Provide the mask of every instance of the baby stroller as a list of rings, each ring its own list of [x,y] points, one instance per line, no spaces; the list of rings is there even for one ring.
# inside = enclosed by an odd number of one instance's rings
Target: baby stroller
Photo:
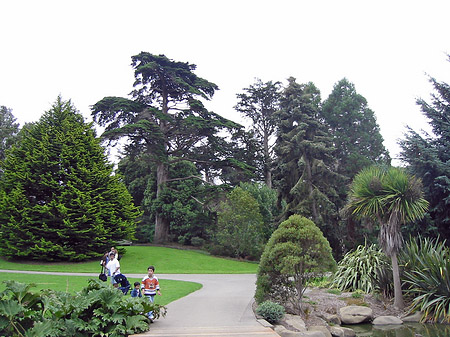
[[[128,292],[130,288],[130,284],[125,275],[121,274],[118,274],[114,276],[115,283],[116,281],[120,286],[117,288],[122,291],[125,296]]]

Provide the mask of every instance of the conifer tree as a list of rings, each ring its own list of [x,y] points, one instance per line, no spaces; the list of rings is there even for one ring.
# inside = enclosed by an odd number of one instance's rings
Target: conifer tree
[[[25,130],[19,143],[9,154],[3,164],[4,177],[1,183],[0,200],[0,255],[8,257],[44,260],[82,260],[97,256],[108,246],[119,240],[132,238],[135,227],[134,221],[139,213],[119,176],[113,175],[113,167],[108,162],[104,150],[100,145],[91,124],[87,124],[69,101],[64,101],[59,97],[51,109],[43,115],[39,121]]]

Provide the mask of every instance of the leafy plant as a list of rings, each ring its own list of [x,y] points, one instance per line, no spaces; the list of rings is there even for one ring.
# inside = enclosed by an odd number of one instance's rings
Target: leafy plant
[[[40,295],[29,291],[32,286],[12,281],[6,281],[6,290],[1,293],[0,306],[0,334],[10,336],[53,336],[57,337],[70,336],[90,337],[97,336],[126,336],[147,331],[149,327],[148,320],[144,314],[152,310],[156,318],[165,315],[165,307],[151,303],[145,298],[130,298],[110,285],[91,279],[88,286],[75,295],[49,290],[43,290]]]
[[[262,303],[256,308],[256,313],[261,316],[270,323],[273,323],[279,320],[284,317],[285,313],[285,310],[283,306],[279,304],[275,303],[271,301],[266,301]]]
[[[355,250],[348,252],[338,264],[337,270],[332,279],[331,285],[342,290],[355,291],[359,289],[367,293],[371,292],[375,289],[375,285],[377,278],[377,270],[378,270],[390,264],[389,263],[384,253],[374,244],[366,245],[359,245]]]
[[[413,298],[411,307],[411,311],[419,310],[423,312],[423,320],[429,320],[439,322],[450,322],[450,249],[445,245],[445,241],[440,242],[436,239],[423,238],[419,237],[417,240],[411,239],[405,248],[400,261],[404,261],[404,282],[408,287],[407,294]]]

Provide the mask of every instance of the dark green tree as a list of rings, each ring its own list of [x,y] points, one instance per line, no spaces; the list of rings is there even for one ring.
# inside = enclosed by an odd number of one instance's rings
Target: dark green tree
[[[264,83],[259,79],[256,79],[255,83],[244,89],[245,93],[237,94],[238,102],[235,109],[252,121],[250,128],[253,132],[260,146],[258,150],[259,165],[262,169],[262,175],[267,187],[272,188],[272,168],[273,154],[271,140],[275,134],[276,126],[275,114],[278,110],[281,93],[280,87],[281,83],[271,81]]]
[[[92,106],[92,115],[95,121],[107,128],[103,136],[111,140],[124,138],[128,140],[126,152],[136,154],[143,154],[154,163],[156,170],[156,198],[160,197],[164,187],[169,179],[169,165],[181,160],[196,161],[197,148],[202,146],[207,148],[206,143],[214,144],[221,131],[238,127],[238,125],[204,108],[201,99],[210,99],[218,88],[216,85],[194,74],[195,65],[183,62],[174,61],[163,55],[158,56],[146,52],[142,52],[132,57],[132,63],[135,73],[134,89],[131,93],[133,100],[117,97],[106,97]],[[169,220],[159,210],[155,215],[155,226],[154,243],[167,242],[169,235]],[[209,159],[215,155],[216,151],[211,151]]]
[[[39,121],[26,129],[19,144],[11,150],[3,163],[4,177],[1,183],[0,200],[0,252],[1,256],[42,260],[67,260],[76,261],[99,256],[105,248],[122,239],[132,239],[135,227],[135,219],[139,214],[138,209],[133,205],[131,197],[118,175],[113,175],[113,166],[109,164],[104,150],[95,137],[95,132],[91,124],[87,124],[69,101],[63,101],[59,96],[52,108],[43,115]]]
[[[408,166],[409,172],[422,179],[424,187],[425,197],[430,203],[428,214],[423,221],[415,223],[414,227],[410,228],[410,232],[425,234],[431,236],[439,235],[443,239],[450,240],[450,141],[450,85],[430,78],[435,91],[430,103],[418,98],[417,103],[428,120],[432,130],[432,134],[425,133],[421,134],[409,128],[404,139],[399,142],[402,149],[400,157]]]
[[[19,125],[16,121],[16,119],[12,113],[12,110],[4,106],[0,106],[0,160],[4,160],[5,157],[5,153],[7,149],[11,148],[12,145],[16,143],[17,139],[17,135],[19,131]]]
[[[357,93],[354,84],[344,78],[334,85],[333,90],[327,99],[323,102],[321,115],[328,125],[330,133],[333,137],[334,146],[336,150],[334,154],[337,159],[338,168],[338,172],[351,180],[362,168],[378,163],[389,163],[389,155],[383,144],[383,139],[374,113],[368,106],[367,100],[361,95]]]
[[[348,184],[342,184],[338,190],[341,202],[337,205],[340,209],[344,206],[348,192],[348,185],[357,173],[365,167],[378,163],[389,164],[390,160],[389,155],[383,144],[383,139],[373,111],[368,106],[367,100],[361,95],[357,93],[354,84],[344,78],[335,84],[333,90],[327,99],[323,102],[321,116],[328,126],[329,132],[333,139],[335,149],[334,156],[336,160],[336,169],[338,173],[345,177]],[[345,222],[346,232],[344,243],[353,248],[357,243],[362,244],[372,232],[370,224],[363,224],[350,215],[345,219],[341,220]]]
[[[342,245],[342,238],[340,233],[338,209],[339,195],[337,190],[343,177],[334,171],[336,162],[333,157],[334,150],[332,140],[320,117],[320,92],[312,83],[298,84],[294,78],[288,78],[288,85],[284,91],[280,102],[279,121],[275,150],[277,157],[277,164],[274,176],[279,192],[279,200],[286,203],[283,219],[287,219],[290,215],[298,214],[312,219],[317,226],[323,231],[334,250],[335,254],[340,254],[339,250]]]

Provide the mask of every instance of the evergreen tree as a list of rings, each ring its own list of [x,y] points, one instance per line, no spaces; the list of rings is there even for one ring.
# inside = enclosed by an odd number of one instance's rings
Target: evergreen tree
[[[120,177],[112,174],[112,165],[107,162],[107,157],[95,136],[95,132],[91,124],[87,124],[69,101],[64,101],[59,97],[51,109],[43,115],[39,121],[25,130],[20,143],[9,154],[3,163],[4,177],[0,194],[0,255],[10,257],[43,260],[67,260],[76,261],[98,256],[109,246],[122,239],[132,239],[135,227],[135,219],[139,213]]]
[[[218,143],[217,139],[222,137],[219,133],[224,130],[238,128],[238,125],[204,108],[201,99],[211,99],[218,86],[194,74],[195,65],[183,62],[177,62],[169,59],[163,55],[156,56],[146,52],[142,52],[132,57],[132,65],[135,71],[135,79],[134,88],[132,92],[133,100],[117,97],[105,97],[94,105],[92,109],[92,115],[95,121],[106,128],[104,137],[114,140],[124,137],[128,139],[127,153],[143,154],[154,163],[156,171],[156,198],[160,197],[163,190],[169,179],[169,166],[181,160],[197,161],[198,148],[208,148],[210,151],[202,151],[203,155],[208,154],[212,165],[219,161],[215,158],[220,149],[215,149],[211,151],[211,147]],[[158,211],[155,215],[155,226],[154,243],[168,242],[170,225],[168,218]],[[205,161],[204,157],[200,159]]]
[[[421,222],[417,222],[415,227],[410,228],[410,233],[425,233],[433,237],[439,234],[442,239],[450,240],[450,134],[450,85],[430,78],[435,91],[430,104],[421,98],[417,102],[432,127],[432,134],[423,133],[422,135],[409,128],[404,140],[399,142],[402,149],[401,159],[409,165],[408,170],[416,176],[421,178],[424,186],[425,197],[430,203],[427,217]]]
[[[279,123],[275,148],[277,166],[275,172],[275,179],[278,185],[280,200],[286,203],[283,220],[294,214],[298,214],[312,219],[324,233],[334,250],[335,254],[340,254],[341,240],[339,225],[338,207],[339,197],[337,189],[343,178],[334,171],[335,161],[333,157],[334,148],[332,140],[320,119],[320,92],[312,83],[304,84],[297,84],[294,78],[288,78],[289,83],[284,91],[280,102]]]
[[[17,142],[17,135],[19,131],[19,125],[16,121],[16,119],[12,113],[12,110],[4,106],[0,106],[0,160],[4,160],[5,156],[5,152],[14,144]]]
[[[273,154],[271,140],[275,133],[276,127],[275,113],[279,110],[280,88],[280,83],[271,81],[264,83],[258,78],[255,83],[249,87],[244,89],[245,93],[237,94],[239,101],[234,108],[252,121],[250,128],[253,132],[260,146],[259,150],[257,148],[260,165],[262,169],[262,176],[267,186],[272,189],[272,166]]]

